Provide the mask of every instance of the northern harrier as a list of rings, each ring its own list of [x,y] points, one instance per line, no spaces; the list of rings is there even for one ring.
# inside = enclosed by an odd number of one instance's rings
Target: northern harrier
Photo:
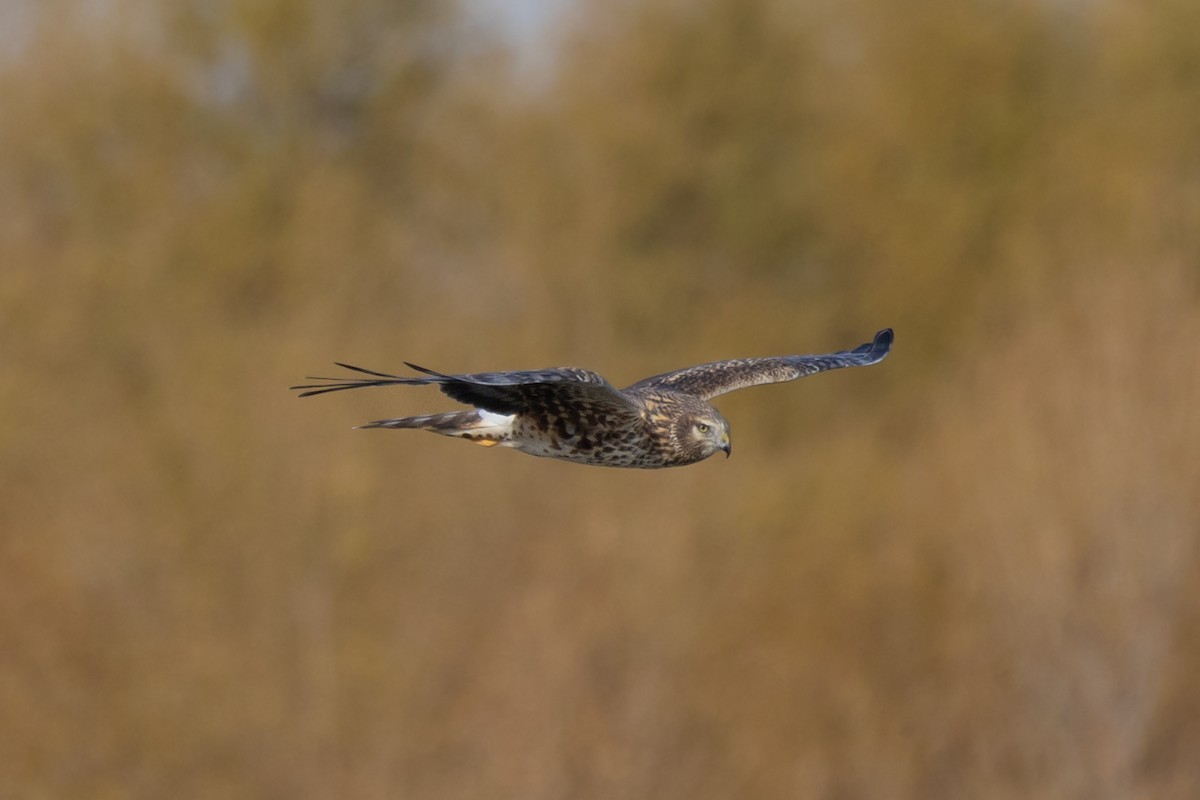
[[[887,356],[894,338],[891,328],[877,332],[873,341],[852,350],[823,355],[801,355],[731,360],[701,365],[646,378],[621,391],[595,372],[573,367],[526,371],[447,375],[405,362],[423,377],[395,376],[341,363],[337,365],[372,377],[359,378],[308,378],[326,383],[293,386],[303,397],[354,388],[396,385],[436,385],[450,398],[475,407],[470,410],[374,421],[359,427],[420,429],[464,439],[486,446],[504,445],[528,454],[594,465],[651,469],[686,465],[703,460],[719,451],[731,452],[728,422],[707,400],[740,388],[788,381],[827,370],[875,364]]]

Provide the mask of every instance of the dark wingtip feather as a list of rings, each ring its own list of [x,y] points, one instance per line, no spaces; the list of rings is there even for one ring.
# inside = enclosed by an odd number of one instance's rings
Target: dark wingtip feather
[[[334,362],[337,366],[354,371],[382,378],[393,379],[403,379],[399,376],[380,372],[360,367],[341,362]]]
[[[370,382],[342,382],[331,384],[312,384],[291,386],[288,390],[304,390],[297,397],[308,397],[335,391],[371,386],[386,385],[381,381],[374,381]]]
[[[298,397],[307,397],[322,394],[327,392],[340,390],[354,387],[350,385],[339,384],[337,385],[299,385],[289,387],[289,390],[307,390],[300,393]]]
[[[408,362],[402,362],[408,367],[416,371],[438,378],[447,378],[451,377],[442,373]]]
[[[871,359],[870,363],[874,363],[886,357],[890,351],[895,335],[890,327],[877,332],[872,342],[861,345],[850,353],[867,356]]]
[[[426,385],[435,382],[425,378],[398,376],[364,368],[341,362],[333,362],[339,367],[370,376],[370,378],[344,377],[307,376],[306,380],[327,382],[290,386],[289,390],[304,390],[298,397],[308,397],[331,392],[357,388],[397,385]]]

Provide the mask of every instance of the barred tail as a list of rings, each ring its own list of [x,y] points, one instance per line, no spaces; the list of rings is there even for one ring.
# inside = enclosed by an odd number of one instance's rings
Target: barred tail
[[[448,436],[466,439],[488,447],[510,441],[512,430],[512,417],[499,415],[479,410],[470,410],[373,421],[357,427],[365,428],[421,429]]]
[[[357,427],[367,428],[423,429],[441,433],[450,433],[470,426],[480,420],[475,410],[379,420],[370,422]]]

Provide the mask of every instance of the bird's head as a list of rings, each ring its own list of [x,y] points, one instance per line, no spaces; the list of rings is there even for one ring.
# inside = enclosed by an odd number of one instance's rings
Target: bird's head
[[[729,423],[716,409],[709,407],[701,411],[686,415],[683,419],[683,430],[678,431],[679,440],[686,449],[693,451],[698,461],[723,450],[727,458],[731,453],[731,444]]]

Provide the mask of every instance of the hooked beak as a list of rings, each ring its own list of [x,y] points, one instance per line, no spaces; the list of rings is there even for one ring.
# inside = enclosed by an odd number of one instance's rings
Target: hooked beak
[[[731,454],[731,443],[728,434],[724,434],[721,439],[721,449],[725,452],[727,459]]]

